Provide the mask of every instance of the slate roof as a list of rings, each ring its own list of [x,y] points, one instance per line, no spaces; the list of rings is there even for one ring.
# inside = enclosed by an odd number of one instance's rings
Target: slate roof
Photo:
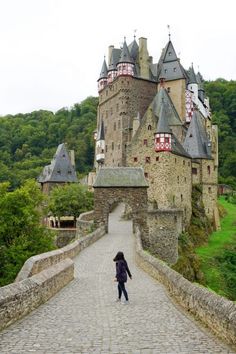
[[[178,58],[177,57],[175,50],[171,41],[169,41],[166,46],[163,50],[157,66],[157,79],[164,78],[168,81],[168,80],[172,80],[181,79],[181,78],[186,79],[186,74]]]
[[[132,187],[148,187],[148,184],[144,176],[143,168],[125,167],[104,167],[99,170],[95,182],[93,186],[95,188],[102,187],[106,188],[113,187],[127,187],[125,188]]]
[[[126,42],[124,39],[123,47],[121,51],[121,55],[119,61],[119,63],[134,63],[133,59],[131,58],[130,53]]]
[[[168,109],[167,105],[163,100],[163,104],[162,102],[160,109],[159,117],[157,125],[157,133],[171,133],[171,131],[168,122]]]
[[[102,67],[99,78],[99,80],[105,78],[107,78],[107,66],[105,58],[104,59]]]
[[[190,123],[185,140],[183,145],[186,151],[190,154],[192,158],[198,158],[211,159],[211,153],[210,142],[208,138],[207,137],[206,131],[201,117],[199,112],[198,111],[194,111],[193,116]]]
[[[155,116],[159,117],[160,113],[161,104],[164,100],[167,106],[166,111],[167,109],[167,117],[169,126],[174,125],[182,125],[182,122],[170,97],[166,89],[162,88],[161,88],[156,95],[152,103],[152,109]]]
[[[109,71],[117,70],[117,66],[116,68],[118,61],[119,63],[119,59],[121,54],[121,49],[113,48],[112,51],[110,61],[108,67],[108,71]]]
[[[78,182],[78,181],[74,167],[72,166],[70,158],[64,143],[58,146],[56,153],[50,165],[45,166],[42,173],[41,174],[38,178],[38,182],[40,183],[51,182]]]
[[[188,79],[189,83],[197,83],[197,81],[196,74],[195,74],[193,66],[191,66],[190,68],[189,66],[188,72],[187,70],[189,81]]]
[[[135,39],[134,39],[132,43],[130,43],[128,47],[130,54],[130,55],[134,62],[135,61],[138,59],[139,47]]]

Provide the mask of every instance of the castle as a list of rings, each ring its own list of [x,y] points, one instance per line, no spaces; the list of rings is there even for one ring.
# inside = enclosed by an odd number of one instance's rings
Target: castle
[[[203,79],[200,73],[195,73],[193,66],[185,71],[176,53],[169,34],[169,40],[162,52],[158,62],[154,63],[148,51],[146,38],[140,38],[138,44],[135,38],[128,46],[125,38],[122,48],[108,47],[108,61],[104,60],[98,82],[99,102],[97,118],[97,129],[95,157],[97,171],[102,167],[142,167],[149,186],[148,191],[149,210],[176,210],[175,219],[177,223],[181,211],[180,226],[182,232],[189,224],[192,211],[192,191],[193,185],[197,184],[202,187],[202,199],[207,217],[212,221],[216,228],[219,227],[219,221],[217,205],[218,140],[217,126],[212,124],[209,101],[204,92]]]

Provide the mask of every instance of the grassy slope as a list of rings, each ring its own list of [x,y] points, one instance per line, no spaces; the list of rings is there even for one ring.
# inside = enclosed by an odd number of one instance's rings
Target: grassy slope
[[[219,202],[226,210],[227,214],[221,221],[221,230],[214,232],[210,235],[209,242],[207,246],[200,247],[195,250],[199,257],[201,262],[201,269],[205,276],[207,286],[221,295],[227,295],[223,289],[225,288],[225,283],[224,278],[220,270],[220,263],[215,261],[215,257],[219,256],[224,248],[228,246],[236,243],[236,205],[229,203],[220,197]]]

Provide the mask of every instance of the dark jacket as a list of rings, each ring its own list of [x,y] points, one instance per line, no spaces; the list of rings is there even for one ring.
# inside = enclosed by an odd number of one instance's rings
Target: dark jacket
[[[131,279],[132,277],[132,276],[128,267],[128,265],[126,261],[124,260],[119,260],[117,261],[116,262],[116,278],[118,282],[126,282],[127,280],[127,272],[129,276]]]

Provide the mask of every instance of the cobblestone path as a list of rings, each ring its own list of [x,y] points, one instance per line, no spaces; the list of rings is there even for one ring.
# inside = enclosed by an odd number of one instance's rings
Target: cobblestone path
[[[133,256],[133,240],[130,221],[119,221],[118,215],[121,211],[121,205],[110,216],[110,232],[88,248],[82,251],[76,259],[76,278],[57,295],[25,318],[0,333],[0,353],[45,353],[49,354],[60,353],[64,354],[75,353],[109,353],[142,354],[211,353],[235,353],[233,351],[188,317],[170,301],[162,285],[161,285],[135,266]],[[117,296],[116,282],[113,282],[115,265],[112,259],[119,249],[123,251],[129,264],[133,277],[133,281],[128,281],[127,286],[130,298],[130,305],[124,305],[114,302]]]

